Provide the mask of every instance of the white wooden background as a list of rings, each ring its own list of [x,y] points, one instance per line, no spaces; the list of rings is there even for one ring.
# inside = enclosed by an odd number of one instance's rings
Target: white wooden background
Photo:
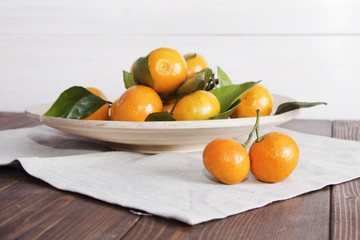
[[[356,0],[243,0],[225,0],[221,1],[189,0],[174,1],[158,0],[149,1],[123,0],[96,1],[92,0],[0,0],[0,111],[23,111],[25,107],[36,104],[54,101],[62,91],[73,85],[94,86],[103,90],[111,100],[123,93],[122,70],[128,70],[137,57],[145,55],[153,49],[164,46],[176,49],[184,54],[195,51],[201,53],[208,61],[211,67],[220,66],[231,78],[235,83],[260,80],[272,92],[292,97],[299,101],[327,101],[328,105],[302,111],[300,118],[323,119],[360,119],[359,103],[360,77],[360,1]]]

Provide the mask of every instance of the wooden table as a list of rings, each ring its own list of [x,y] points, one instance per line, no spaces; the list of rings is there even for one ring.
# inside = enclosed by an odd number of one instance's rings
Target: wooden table
[[[333,186],[329,186],[317,191],[302,195],[289,200],[272,203],[264,207],[239,214],[220,220],[216,220],[192,226],[174,220],[170,220],[155,216],[143,216],[132,213],[131,209],[105,203],[79,194],[58,190],[26,173],[18,163],[13,165],[0,167],[0,239],[150,239],[360,239],[360,179]],[[283,127],[309,133],[360,141],[360,121],[294,120],[283,125]],[[27,127],[37,125],[27,120],[23,113],[0,113],[0,130]]]

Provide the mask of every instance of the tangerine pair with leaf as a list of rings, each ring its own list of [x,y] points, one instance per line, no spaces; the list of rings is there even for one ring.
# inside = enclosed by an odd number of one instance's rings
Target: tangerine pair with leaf
[[[299,149],[295,141],[288,135],[278,132],[272,132],[260,137],[258,128],[260,115],[257,109],[257,120],[250,134],[248,139],[243,145],[233,139],[225,138],[219,138],[212,141],[206,146],[203,152],[203,163],[208,172],[221,182],[227,184],[234,184],[243,181],[250,171],[258,180],[268,183],[273,183],[281,181],[288,177],[292,173],[296,167],[299,159]],[[251,139],[255,130],[257,138],[250,148],[249,153],[245,150]]]

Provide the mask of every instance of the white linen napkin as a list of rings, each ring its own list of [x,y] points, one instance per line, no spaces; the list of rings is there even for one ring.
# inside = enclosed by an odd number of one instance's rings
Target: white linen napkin
[[[19,148],[14,152],[5,150],[6,157],[1,156],[0,163],[8,163],[15,159],[19,160],[25,170],[30,174],[45,181],[59,189],[81,193],[107,202],[145,211],[152,214],[185,222],[191,225],[215,219],[219,219],[245,211],[263,206],[275,201],[287,199],[308,192],[320,189],[327,185],[339,183],[360,177],[360,142],[342,140],[306,134],[279,128],[274,128],[268,131],[279,131],[290,135],[298,143],[300,150],[300,159],[297,167],[291,176],[279,183],[269,184],[258,181],[250,174],[243,182],[235,185],[225,185],[220,183],[209,174],[203,166],[201,152],[191,153],[166,153],[154,155],[117,151],[101,152],[107,150],[99,143],[90,140],[90,146],[77,150],[77,143],[84,147],[84,139],[66,134],[40,126],[29,129],[9,130],[0,132],[0,146],[11,139],[6,137],[10,130],[14,137],[8,145],[18,144]],[[33,138],[36,132],[43,138],[57,135],[62,139],[63,147],[67,140],[72,141],[70,148],[57,149],[52,146],[43,146],[50,143],[45,141],[41,143]],[[33,147],[34,141],[40,145],[35,148],[41,152],[27,149]],[[244,142],[245,137],[237,140]],[[51,140],[57,142],[56,138]]]

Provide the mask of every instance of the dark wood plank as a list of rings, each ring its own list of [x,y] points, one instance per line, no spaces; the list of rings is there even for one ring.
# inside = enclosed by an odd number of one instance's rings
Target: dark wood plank
[[[117,239],[125,235],[130,228],[138,221],[140,217],[131,213],[128,209],[109,204],[81,195],[67,192],[60,191],[39,180],[29,177],[29,180],[16,183],[0,192],[0,233],[1,239],[34,239],[38,238],[55,239]]]
[[[125,239],[175,239],[178,237],[181,239],[328,239],[330,236],[329,228],[330,208],[330,187],[324,189],[306,194],[284,201],[275,202],[263,208],[256,209],[239,214],[220,220],[216,220],[196,225],[191,227],[180,222],[165,220],[154,216],[148,217],[144,217],[126,234]],[[300,130],[320,135],[331,136],[331,121],[324,121],[296,120],[288,123],[282,126],[291,129]]]
[[[281,125],[279,126],[281,127],[297,131],[308,134],[313,134],[330,137],[332,136],[332,130],[331,132],[332,125],[332,121],[328,120],[315,120],[299,119],[295,119],[293,120],[288,122]]]
[[[345,139],[349,140],[360,141],[360,121],[334,121],[333,124],[333,130],[332,128],[333,136],[334,138]]]
[[[331,239],[360,239],[360,178],[342,184],[336,185],[332,187],[331,202]],[[344,139],[360,141],[360,121],[334,121],[333,126],[333,137]]]
[[[18,180],[6,179],[4,179],[0,178],[0,195],[1,193],[1,192],[14,185],[18,182]]]

